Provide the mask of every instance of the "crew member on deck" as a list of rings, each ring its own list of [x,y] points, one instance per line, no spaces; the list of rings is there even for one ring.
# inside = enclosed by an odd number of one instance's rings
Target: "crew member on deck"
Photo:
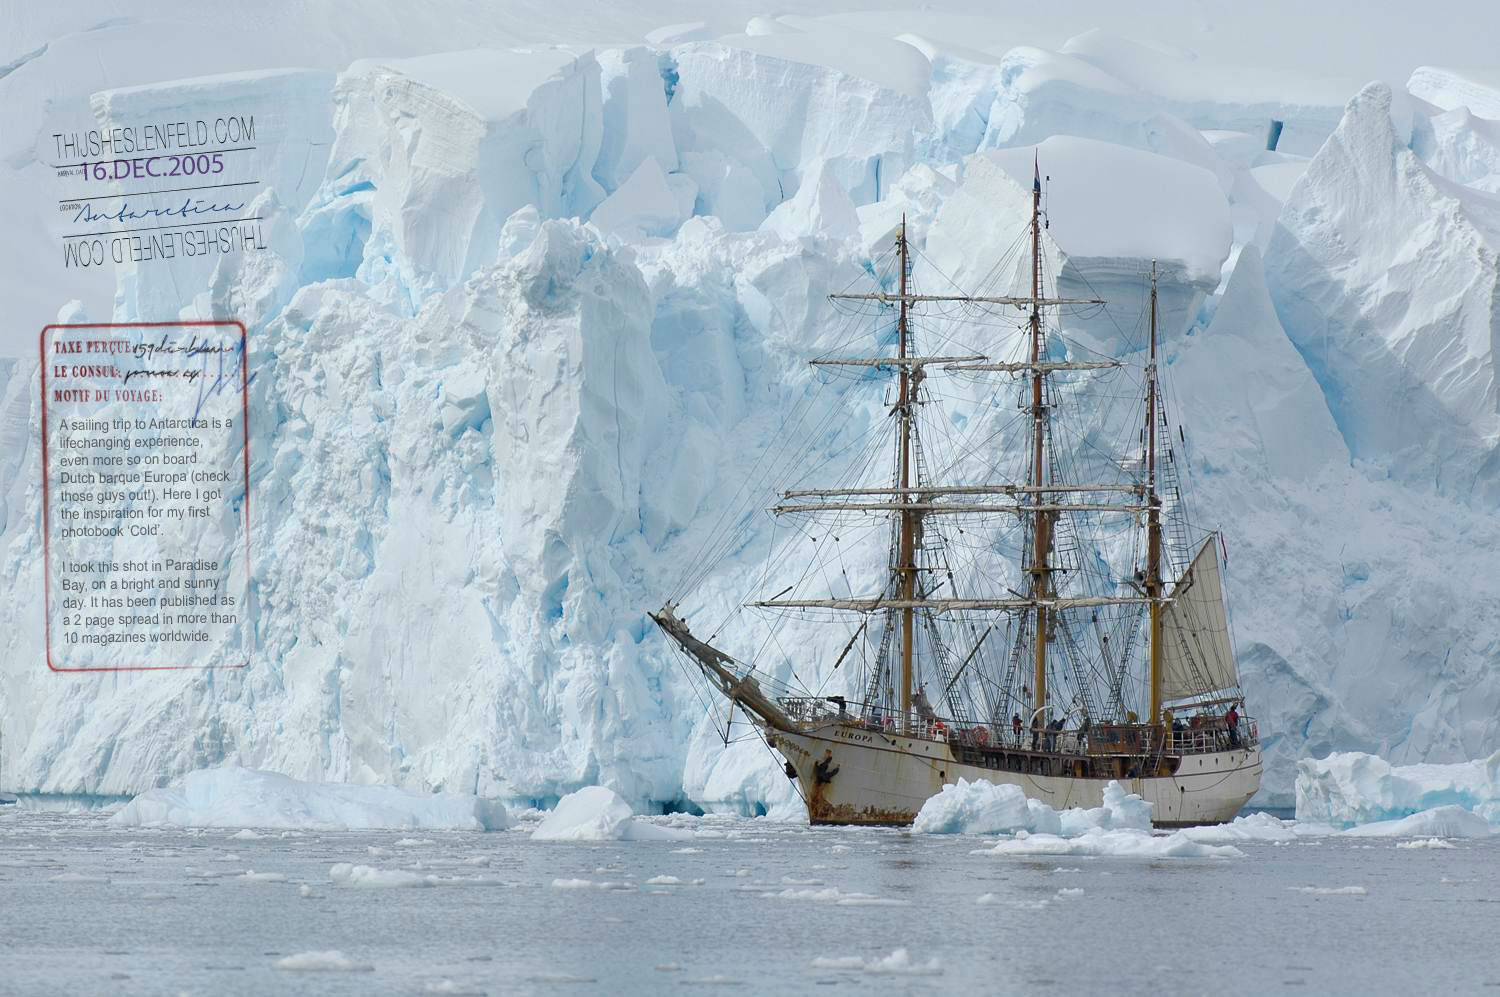
[[[1240,747],[1240,741],[1237,729],[1239,716],[1236,707],[1237,703],[1231,703],[1228,711],[1225,716],[1225,721],[1228,728],[1228,734],[1231,747],[1236,748]]]

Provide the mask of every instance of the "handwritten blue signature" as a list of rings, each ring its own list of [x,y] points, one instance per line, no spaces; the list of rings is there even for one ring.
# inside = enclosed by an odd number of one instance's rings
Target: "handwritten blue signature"
[[[199,375],[197,379],[198,391],[192,419],[195,428],[204,403],[210,398],[222,392],[228,384],[238,388],[244,361],[245,344],[243,338],[232,352],[234,357],[226,368],[224,353],[206,343],[195,344],[186,356],[200,355],[202,359]],[[217,358],[218,371],[209,382],[209,359],[210,353]],[[259,372],[248,375],[243,387],[246,391]]]
[[[122,221],[154,218],[187,217],[193,215],[240,211],[245,207],[245,203],[233,204],[207,203],[201,199],[185,199],[180,207],[142,209],[138,211],[129,209],[129,201],[124,201],[116,210],[107,212],[97,211],[89,204],[85,203],[75,216],[74,222]]]

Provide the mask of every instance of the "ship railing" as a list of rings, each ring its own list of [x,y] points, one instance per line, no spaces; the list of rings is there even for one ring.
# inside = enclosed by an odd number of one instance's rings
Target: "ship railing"
[[[817,723],[839,718],[848,724],[872,731],[919,739],[970,744],[981,746],[1002,744],[1002,732],[993,726],[980,724],[968,725],[938,717],[930,717],[847,701],[839,697],[781,697],[777,701],[789,718],[800,723]]]
[[[983,724],[964,724],[948,719],[910,714],[904,716],[897,711],[873,710],[862,715],[859,722],[866,729],[887,734],[983,748],[1008,745],[1008,735],[996,726]]]
[[[848,708],[840,709],[841,701],[822,697],[779,697],[778,703],[786,714],[794,721],[805,723],[811,723],[845,713]]]
[[[1056,732],[1023,728],[1018,737],[1012,728],[1001,725],[963,724],[954,721],[850,703],[834,698],[791,697],[778,700],[788,715],[799,723],[818,723],[837,718],[850,725],[885,734],[982,748],[1001,747],[1017,750],[1069,754],[1111,753],[1106,724],[1085,734],[1074,728]],[[1165,748],[1166,752],[1185,755],[1214,753],[1258,745],[1258,723],[1252,718],[1240,718],[1236,728],[1238,745],[1221,718],[1213,718],[1198,726],[1184,724],[1170,732]],[[1161,750],[1159,727],[1153,737],[1144,726],[1140,731]],[[1147,750],[1146,740],[1135,745],[1135,751]]]
[[[1219,752],[1258,745],[1258,724],[1253,718],[1241,717],[1235,727],[1236,738],[1231,738],[1229,729],[1221,717],[1197,727],[1188,724],[1175,728],[1169,734],[1167,751],[1179,754],[1195,754]]]
[[[1138,725],[1143,739],[1131,746],[1108,743],[1109,725],[1097,727],[1085,734],[1075,728],[1056,732],[1023,727],[1018,736],[1010,725],[964,724],[946,719],[896,711],[860,703],[852,703],[837,697],[784,697],[777,700],[789,717],[799,723],[815,724],[838,718],[845,724],[884,734],[983,748],[998,748],[1068,755],[1134,753],[1148,750],[1147,739],[1156,743],[1160,751],[1160,727],[1153,738],[1148,727]],[[1172,732],[1165,750],[1178,754],[1199,754],[1226,751],[1234,746],[1221,717],[1194,728],[1185,724]],[[1240,748],[1258,744],[1258,727],[1252,718],[1241,718],[1237,727]]]

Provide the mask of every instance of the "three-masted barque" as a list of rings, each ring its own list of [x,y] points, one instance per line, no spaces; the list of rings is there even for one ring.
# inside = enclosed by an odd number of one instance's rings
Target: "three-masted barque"
[[[1145,343],[1122,358],[1069,350],[1050,315],[1105,303],[1044,293],[1042,184],[1038,169],[1031,196],[1029,293],[984,296],[916,293],[911,284],[912,254],[904,220],[896,239],[894,288],[829,296],[895,320],[888,355],[822,358],[815,363],[890,373],[895,391],[888,413],[894,456],[879,483],[787,490],[773,511],[782,516],[879,517],[890,524],[884,588],[867,593],[783,593],[745,605],[851,632],[835,669],[859,642],[869,660],[857,695],[822,696],[775,689],[776,679],[693,634],[672,601],[651,617],[779,756],[803,796],[813,824],[909,824],[927,799],[960,778],[1018,785],[1026,795],[1058,808],[1099,806],[1108,782],[1117,779],[1151,803],[1159,827],[1228,821],[1257,792],[1261,775],[1258,729],[1243,707],[1223,589],[1222,539],[1189,524],[1178,471],[1185,435],[1167,421],[1159,357],[1157,271],[1152,264]],[[920,410],[942,400],[927,389],[932,376],[1012,378],[1019,390],[1010,480],[994,480],[999,462],[968,446],[981,478],[950,460],[941,480],[924,450]],[[1078,408],[1089,384],[1123,368],[1137,373],[1138,404],[1118,455],[1091,463],[1114,473],[1073,480],[1071,452],[1098,446],[1093,433],[1060,440],[1064,413]],[[985,351],[943,357],[919,348],[916,318],[937,309],[987,315],[1017,309],[1011,361],[995,362]],[[966,570],[956,571],[944,541],[958,542],[970,556]],[[982,540],[979,525],[999,522],[1010,534]]]

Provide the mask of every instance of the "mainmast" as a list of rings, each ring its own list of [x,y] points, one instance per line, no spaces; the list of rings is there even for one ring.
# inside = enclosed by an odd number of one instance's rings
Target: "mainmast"
[[[1157,448],[1156,413],[1158,405],[1157,366],[1157,271],[1154,259],[1150,276],[1150,324],[1148,360],[1146,370],[1147,387],[1145,436],[1146,448],[1147,564],[1145,586],[1149,601],[1149,638],[1150,694],[1148,724],[1160,722],[1162,710],[1162,585],[1160,501],[1157,489]]]
[[[1034,163],[1033,209],[1031,224],[1032,248],[1031,305],[1030,321],[1032,380],[1033,465],[1031,469],[1031,485],[1039,490],[1043,487],[1045,430],[1044,389],[1044,373],[1040,366],[1043,342],[1041,316],[1040,209],[1041,187],[1039,163]],[[1046,675],[1048,624],[1048,610],[1044,602],[1048,595],[1051,512],[1034,511],[1031,594],[1037,603],[1035,612],[1034,711],[1043,711],[1047,703]]]
[[[912,704],[914,620],[914,608],[916,571],[914,541],[920,512],[912,507],[914,500],[910,493],[912,417],[911,406],[916,384],[921,376],[921,367],[904,363],[900,365],[898,410],[899,418],[899,482],[901,503],[897,570],[900,575],[901,598],[908,604],[901,611],[901,721],[903,730],[909,729]],[[898,239],[899,263],[898,357],[902,361],[908,360],[908,289],[909,253],[904,214]]]

